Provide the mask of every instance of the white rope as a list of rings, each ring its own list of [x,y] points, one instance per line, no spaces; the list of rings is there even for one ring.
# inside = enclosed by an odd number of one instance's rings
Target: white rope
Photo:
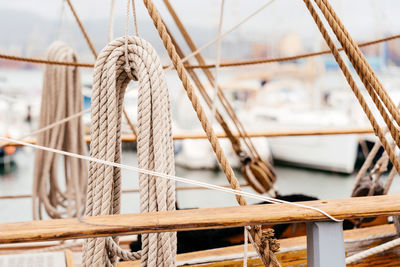
[[[57,31],[56,36],[57,39],[60,39],[61,35],[61,29],[63,22],[63,21],[65,14],[65,0],[61,0],[60,15],[58,23]]]
[[[346,258],[346,264],[349,264],[357,262],[362,260],[370,256],[384,252],[398,246],[400,246],[400,238],[393,240],[377,246],[358,253]]]
[[[135,0],[132,0],[132,10],[134,23],[135,35],[138,36],[139,36],[138,26],[137,19],[136,9]]]
[[[221,34],[221,36],[217,37],[214,39],[205,44],[195,51],[181,59],[181,63],[185,62],[201,52],[221,39],[235,30],[262,11],[264,9],[274,2],[276,0],[271,0],[261,6],[241,21],[228,30]],[[169,67],[164,70],[166,71],[171,70],[175,67],[171,65]]]
[[[90,112],[90,108],[87,109],[83,110],[82,111],[69,116],[63,119],[59,120],[44,127],[38,129],[28,134],[27,134],[15,139],[18,139],[22,141],[22,140],[28,137],[36,135],[44,132],[58,126],[62,124],[70,121],[74,119],[79,117],[88,112]],[[1,144],[0,147],[3,147],[9,144],[10,143],[3,143],[5,144]]]
[[[220,64],[221,56],[221,36],[223,19],[224,9],[225,0],[221,0],[220,15],[218,26],[218,33],[216,51],[216,61],[215,74],[214,87],[214,91],[212,99],[211,118],[210,122],[212,126],[215,118],[217,102],[218,98],[217,97],[219,88],[218,83],[218,77]]]
[[[110,42],[113,38],[114,32],[114,14],[115,4],[115,0],[111,0],[110,14],[109,23],[108,35],[108,39]]]
[[[128,74],[131,72],[129,68],[130,68],[129,66],[128,49],[128,45],[129,27],[129,14],[130,0],[127,0],[126,15],[125,33],[125,47],[124,45],[125,51],[125,70],[127,73]],[[133,78],[131,77],[130,77],[131,79]]]
[[[90,157],[68,152],[50,148],[28,143],[14,139],[0,136],[0,140],[11,142],[22,145],[51,152],[56,153],[67,156],[74,157],[105,165],[141,173],[159,177],[187,184],[194,185],[235,195],[239,195],[253,199],[258,200],[265,201],[270,203],[277,204],[281,203],[312,210],[316,211],[322,214],[331,220],[336,222],[340,222],[344,220],[337,219],[330,215],[326,212],[318,208],[297,203],[290,202],[259,195],[253,193],[236,190],[229,188],[225,188],[221,186],[216,185],[194,180],[189,179],[185,178],[156,172],[136,167]]]
[[[244,248],[243,263],[243,267],[247,267],[248,255],[248,231],[246,225],[244,228]]]

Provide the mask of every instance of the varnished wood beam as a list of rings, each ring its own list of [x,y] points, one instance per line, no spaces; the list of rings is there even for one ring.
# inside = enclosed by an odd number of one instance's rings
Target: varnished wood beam
[[[13,243],[94,237],[114,235],[122,235],[142,233],[217,228],[232,227],[250,225],[318,221],[329,220],[326,216],[317,211],[286,204],[270,204],[266,205],[251,205],[247,206],[214,208],[133,214],[124,214],[93,217],[86,217],[81,220],[75,219],[48,220],[0,224],[0,243]],[[388,195],[382,196],[303,202],[303,204],[321,209],[338,219],[345,219],[400,214],[400,195]]]
[[[312,129],[291,130],[269,131],[252,131],[248,132],[248,136],[253,138],[260,137],[276,137],[299,136],[329,135],[354,134],[366,134],[373,133],[373,128],[336,128],[334,129]],[[205,139],[207,138],[205,134],[201,132],[189,132],[185,133],[178,133],[174,134],[173,138],[174,140],[193,139]],[[136,142],[136,136],[131,134],[122,134],[122,142],[127,143],[132,143]],[[32,144],[36,143],[36,138],[27,138],[22,141]],[[226,134],[222,133],[216,133],[218,138],[227,138]],[[88,143],[90,143],[90,137],[86,135],[85,140]],[[22,146],[19,144],[11,143],[8,145],[17,146]]]

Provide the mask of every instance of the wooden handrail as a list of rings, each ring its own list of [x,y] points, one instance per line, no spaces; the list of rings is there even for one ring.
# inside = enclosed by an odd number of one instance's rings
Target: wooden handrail
[[[367,134],[374,133],[372,128],[337,128],[333,129],[312,129],[290,130],[268,131],[252,131],[248,132],[248,137],[276,137],[299,136],[329,135],[356,134]],[[193,139],[205,139],[207,138],[205,134],[201,132],[187,132],[185,133],[178,133],[173,136],[174,140]],[[122,142],[127,143],[132,143],[136,142],[136,136],[131,134],[122,134]],[[31,144],[35,144],[37,139],[33,138],[27,139],[23,141]],[[217,133],[217,138],[227,138],[226,133]],[[90,136],[85,136],[85,141],[90,144]],[[10,143],[10,145],[15,146],[21,146],[20,144]]]
[[[32,194],[14,194],[12,195],[0,195],[0,200],[11,199],[19,199],[32,198]],[[176,191],[195,190],[212,190],[214,189],[198,186],[179,186],[175,188]],[[139,193],[140,191],[140,189],[124,189],[120,191],[124,194],[127,193]],[[244,184],[240,184],[241,189],[242,188],[245,187],[249,187],[250,185],[246,183],[242,183]],[[231,188],[231,185],[218,185],[227,188]]]
[[[232,227],[249,225],[320,221],[327,221],[327,217],[317,211],[286,204],[270,204],[268,205],[256,205],[188,210],[182,210],[166,212],[113,215],[83,218],[82,220],[74,219],[65,219],[8,223],[0,224],[0,243],[13,243],[56,240],[132,234],[143,233],[187,230]],[[400,214],[400,195],[388,195],[384,196],[364,197],[357,198],[302,202],[302,204],[322,209],[338,219],[346,219]]]

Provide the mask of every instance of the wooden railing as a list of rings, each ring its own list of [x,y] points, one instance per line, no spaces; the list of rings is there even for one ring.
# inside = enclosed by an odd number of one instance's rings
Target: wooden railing
[[[183,210],[164,212],[114,215],[93,217],[86,217],[81,220],[75,219],[65,219],[7,223],[0,224],[0,243],[13,243],[70,239],[143,233],[187,230],[231,227],[251,225],[302,222],[329,221],[327,217],[319,212],[314,210],[298,207],[288,204],[267,204],[265,205],[251,205],[247,206]],[[345,219],[380,216],[400,215],[400,195],[381,196],[302,202],[302,204],[321,209],[338,219]]]
[[[299,136],[304,136],[327,135],[357,134],[369,134],[374,133],[372,128],[337,128],[333,129],[311,129],[291,130],[269,131],[249,131],[248,136],[253,138],[262,137],[276,137]],[[174,134],[173,138],[174,140],[193,139],[206,139],[207,137],[204,133],[198,132],[188,132],[184,133],[180,133]],[[127,143],[133,142],[132,143],[136,142],[136,136],[131,134],[123,134],[122,137],[122,142]],[[23,141],[31,144],[35,144],[37,139],[33,138],[27,138]],[[217,133],[217,138],[227,138],[226,133]],[[85,136],[85,141],[90,144],[90,136]],[[17,146],[21,146],[20,144],[10,143],[10,145]]]

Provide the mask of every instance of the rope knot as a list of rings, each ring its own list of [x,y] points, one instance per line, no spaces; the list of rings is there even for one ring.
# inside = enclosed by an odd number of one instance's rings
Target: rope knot
[[[268,243],[269,250],[275,253],[279,251],[280,247],[279,241],[274,237],[274,231],[272,228],[268,228],[268,229],[262,231],[262,238],[261,238],[263,248],[264,246],[266,247]]]
[[[124,69],[129,79],[134,81],[138,81],[138,79],[134,73],[134,68],[130,67],[130,65],[129,64],[125,64]]]

